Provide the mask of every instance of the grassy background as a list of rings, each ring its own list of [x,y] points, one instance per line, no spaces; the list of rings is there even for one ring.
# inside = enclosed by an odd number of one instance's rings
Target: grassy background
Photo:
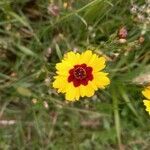
[[[52,6],[48,0],[0,0],[0,149],[5,150],[9,149],[20,150],[29,149],[76,150],[92,150],[117,149],[148,150],[150,146],[150,121],[149,116],[144,109],[141,92],[145,84],[150,68],[150,43],[149,28],[144,35],[145,41],[141,44],[138,40],[141,35],[144,23],[138,22],[130,12],[131,5],[130,0],[72,0],[68,1],[58,0],[50,1],[59,7],[59,12],[51,12]],[[86,99],[73,103],[66,103],[63,95],[57,93],[51,86],[51,82],[55,73],[55,65],[67,51],[72,50],[83,51],[86,49],[91,49],[97,53],[105,55],[109,61],[106,69],[111,79],[111,83],[104,92],[100,90],[91,98]],[[119,43],[117,34],[120,26],[126,26],[128,33],[127,42],[123,44]],[[145,0],[138,0],[136,4],[142,5]],[[12,119],[15,124],[8,125]],[[66,7],[64,2],[67,2],[68,6]]]

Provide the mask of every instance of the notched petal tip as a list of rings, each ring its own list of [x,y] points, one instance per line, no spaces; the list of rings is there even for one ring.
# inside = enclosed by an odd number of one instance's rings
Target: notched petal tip
[[[143,100],[144,106],[146,107],[145,109],[150,115],[150,100]]]

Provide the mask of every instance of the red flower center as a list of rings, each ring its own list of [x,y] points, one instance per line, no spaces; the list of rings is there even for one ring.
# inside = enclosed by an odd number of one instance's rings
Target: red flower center
[[[76,87],[80,86],[81,84],[85,86],[88,84],[88,81],[92,81],[93,80],[92,69],[93,71],[92,67],[88,67],[86,64],[82,64],[80,65],[75,65],[74,68],[69,70],[69,73],[68,82],[73,82],[73,85]]]
[[[86,75],[86,70],[82,67],[78,67],[74,69],[74,77],[77,79],[81,80],[85,78],[86,78],[87,74]]]

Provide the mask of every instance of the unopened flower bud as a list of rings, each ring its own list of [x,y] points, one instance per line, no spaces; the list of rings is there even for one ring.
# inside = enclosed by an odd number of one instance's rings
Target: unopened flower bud
[[[50,4],[47,9],[48,9],[48,13],[52,15],[52,16],[56,16],[55,17],[59,15],[60,11],[59,7],[57,5],[51,4]]]
[[[126,39],[127,37],[128,32],[127,31],[126,27],[122,27],[122,29],[121,27],[118,33],[119,40],[120,39]]]
[[[145,40],[143,36],[141,36],[138,41],[139,41],[140,44],[142,44]]]

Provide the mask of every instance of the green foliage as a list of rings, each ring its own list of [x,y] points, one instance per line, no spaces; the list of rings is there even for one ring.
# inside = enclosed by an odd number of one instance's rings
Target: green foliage
[[[131,5],[130,1],[120,0],[75,0],[67,1],[61,0],[52,1],[50,2],[58,6],[59,11],[55,15],[49,10],[53,7],[48,0],[1,0],[0,3],[0,149],[8,150],[9,149],[19,150],[26,149],[68,150],[72,149],[77,150],[85,150],[122,149],[145,150],[150,148],[150,120],[148,115],[144,109],[141,92],[145,84],[145,80],[143,81],[134,82],[136,78],[141,75],[150,74],[150,58],[149,27],[147,26],[146,32],[143,36],[145,41],[140,43],[139,39],[144,28],[144,23],[138,22],[130,12]],[[61,60],[63,56],[67,51],[74,50],[81,52],[86,49],[92,49],[98,54],[107,56],[108,64],[106,69],[111,79],[111,84],[105,91],[100,90],[91,98],[85,98],[78,102],[72,103],[65,103],[63,94],[58,94],[52,87],[53,76],[55,75],[55,64]],[[127,26],[128,34],[126,43],[120,43],[117,33],[121,26]],[[141,5],[146,1],[140,0],[135,3]],[[64,6],[64,2],[68,3],[67,7]]]

